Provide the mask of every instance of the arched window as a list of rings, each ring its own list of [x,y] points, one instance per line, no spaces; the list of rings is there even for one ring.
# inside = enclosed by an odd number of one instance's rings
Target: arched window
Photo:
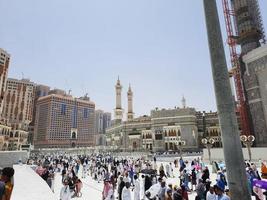
[[[137,142],[135,140],[133,143],[133,149],[137,149]]]
[[[18,131],[16,131],[15,136],[15,137],[19,137],[19,135]]]
[[[10,137],[13,137],[13,132],[11,131],[10,133]]]
[[[178,135],[180,138],[181,134],[181,131],[179,129],[178,131]]]
[[[71,139],[76,139],[77,137],[76,132],[72,132]]]

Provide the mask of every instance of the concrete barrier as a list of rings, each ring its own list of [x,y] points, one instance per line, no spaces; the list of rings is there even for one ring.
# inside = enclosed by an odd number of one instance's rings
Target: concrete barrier
[[[28,158],[29,158],[29,152],[25,151],[0,151],[0,167],[2,168],[7,167],[11,167],[15,164],[19,164],[18,163],[20,159],[22,162],[22,163],[26,163]]]
[[[263,160],[267,160],[267,148],[251,148],[252,160],[255,161]],[[224,160],[224,156],[223,149],[221,148],[212,148],[211,151],[211,159],[217,161]],[[249,160],[249,157],[247,148],[244,148],[242,149],[244,157],[245,160]],[[204,160],[208,160],[208,151],[207,149],[203,149],[203,158]]]

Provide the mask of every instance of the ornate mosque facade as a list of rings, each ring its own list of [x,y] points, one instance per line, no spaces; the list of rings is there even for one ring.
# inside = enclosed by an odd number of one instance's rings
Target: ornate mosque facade
[[[182,99],[182,108],[166,109],[159,109],[157,108],[151,111],[149,116],[145,115],[140,117],[134,118],[133,105],[133,92],[130,85],[127,93],[128,103],[127,120],[123,121],[123,110],[121,102],[121,97],[122,87],[119,78],[115,87],[116,89],[116,107],[114,111],[114,119],[111,127],[106,130],[106,145],[116,151],[150,151],[154,152],[173,151],[197,151],[202,147],[200,142],[202,137],[207,137],[212,138],[216,141],[215,146],[221,146],[219,122],[218,117],[216,112],[212,112],[208,113],[204,112],[197,112],[195,108],[187,107],[185,98]]]

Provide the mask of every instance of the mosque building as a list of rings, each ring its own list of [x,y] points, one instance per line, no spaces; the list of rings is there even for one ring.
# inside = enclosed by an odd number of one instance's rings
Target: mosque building
[[[123,122],[123,112],[121,95],[122,91],[122,86],[119,78],[115,86],[116,92],[116,106],[114,114],[114,120],[111,127],[106,130],[106,145],[117,151],[151,151],[155,152],[172,151],[198,151],[201,146],[200,142],[202,137],[206,136],[211,137],[217,142],[214,145],[219,147],[221,142],[220,139],[220,132],[218,116],[216,112],[212,112],[208,113],[204,112],[197,112],[195,108],[189,107],[186,106],[186,99],[182,97],[182,108],[176,107],[172,109],[160,109],[156,108],[151,111],[149,116],[147,115],[135,118],[133,108],[133,92],[131,86],[129,86],[127,94],[128,100],[128,108],[126,120]]]

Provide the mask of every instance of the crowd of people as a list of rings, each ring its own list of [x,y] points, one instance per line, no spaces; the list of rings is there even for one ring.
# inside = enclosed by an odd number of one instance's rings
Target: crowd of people
[[[35,170],[48,184],[52,191],[54,191],[55,173],[62,175],[61,181],[63,185],[60,194],[60,200],[69,200],[74,197],[81,197],[82,193],[83,181],[89,177],[91,181],[98,183],[103,183],[102,200],[113,200],[117,199],[122,200],[189,200],[189,195],[194,194],[196,200],[230,200],[226,173],[226,169],[223,163],[212,162],[212,168],[208,168],[199,158],[188,161],[181,158],[170,163],[164,162],[157,162],[156,156],[151,162],[144,157],[139,157],[133,158],[129,157],[111,156],[110,154],[100,155],[102,154],[82,155],[54,154],[50,155],[32,155],[30,162],[35,163],[37,166]],[[259,173],[255,164],[247,162],[246,164],[247,168],[248,186],[251,193],[258,200],[265,200],[264,191],[253,184],[253,181],[265,178],[267,169],[265,163],[261,162],[261,173]],[[217,174],[215,182],[210,180],[212,172]]]

